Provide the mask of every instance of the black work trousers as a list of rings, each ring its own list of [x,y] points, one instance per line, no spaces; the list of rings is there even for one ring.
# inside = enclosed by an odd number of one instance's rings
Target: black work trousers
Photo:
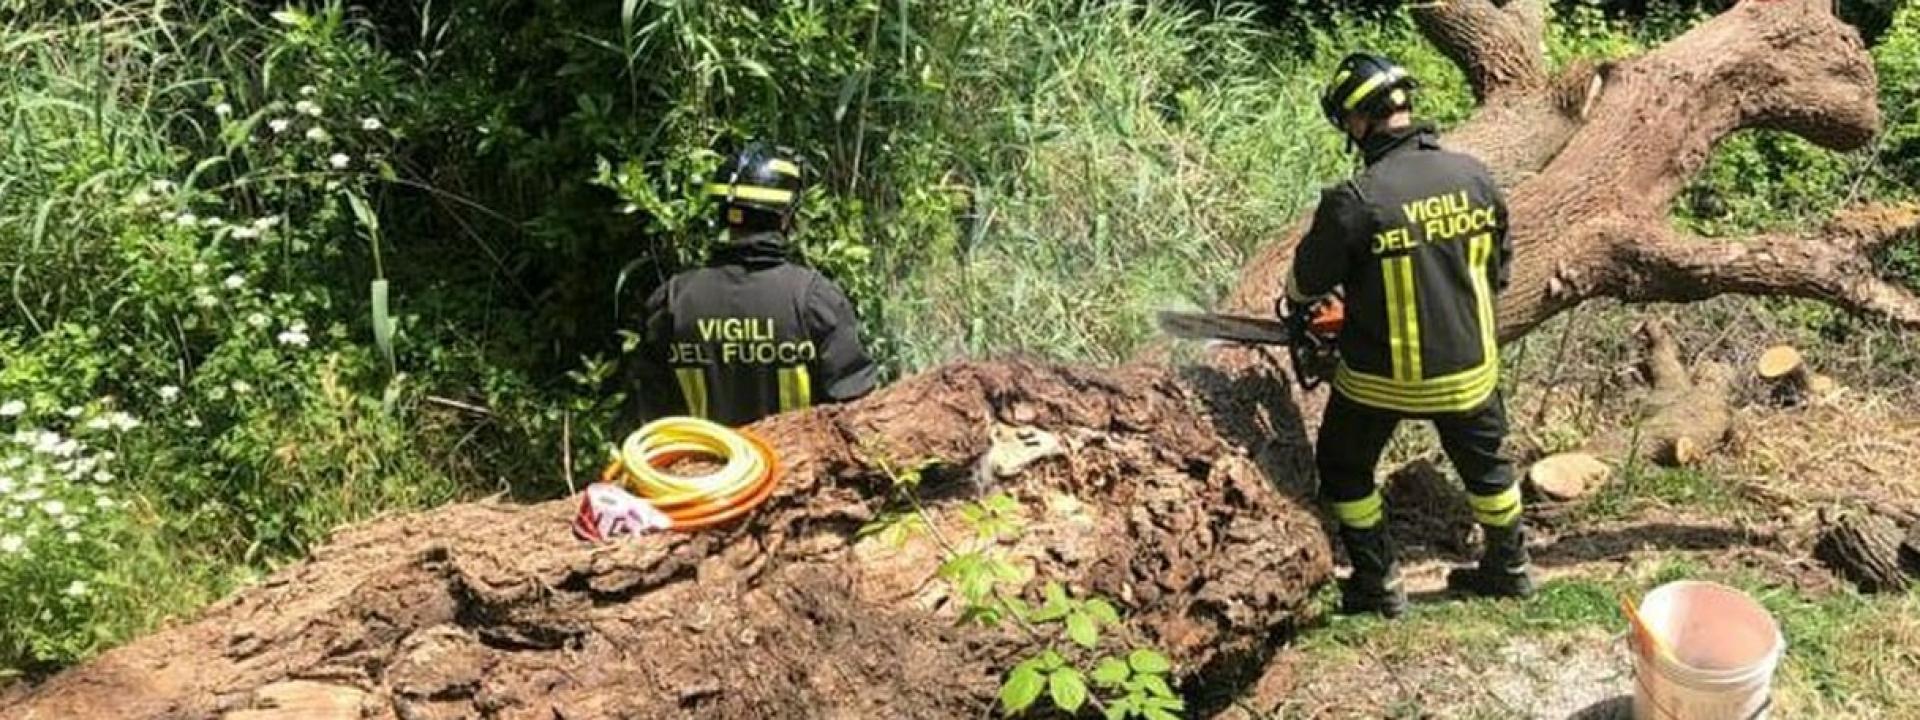
[[[1497,391],[1482,407],[1468,412],[1428,415],[1412,415],[1365,406],[1334,390],[1326,407],[1315,448],[1322,498],[1332,506],[1343,527],[1364,530],[1377,526],[1384,516],[1384,507],[1375,484],[1375,468],[1384,450],[1402,420],[1417,419],[1433,421],[1446,454],[1464,480],[1476,519],[1483,524],[1504,527],[1516,523],[1521,509],[1511,462],[1499,454],[1507,432],[1503,398]]]

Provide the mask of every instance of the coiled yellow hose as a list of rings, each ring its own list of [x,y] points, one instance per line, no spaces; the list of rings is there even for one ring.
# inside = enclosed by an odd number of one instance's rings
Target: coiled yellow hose
[[[602,481],[623,485],[671,519],[674,530],[693,530],[720,524],[741,516],[767,499],[775,485],[779,468],[776,456],[764,442],[743,432],[702,419],[690,417],[668,417],[649,423],[627,437],[602,475]],[[710,473],[687,476],[675,475],[667,469],[682,460],[701,457],[725,461],[721,468]]]

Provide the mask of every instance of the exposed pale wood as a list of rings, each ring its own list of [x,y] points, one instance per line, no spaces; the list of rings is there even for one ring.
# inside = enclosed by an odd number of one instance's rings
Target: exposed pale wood
[[[1569,501],[1583,497],[1596,490],[1607,481],[1611,473],[1611,467],[1593,455],[1578,452],[1556,454],[1535,462],[1528,470],[1528,481],[1541,497],[1556,501]]]
[[[1763,352],[1756,364],[1756,371],[1761,378],[1771,381],[1776,381],[1804,374],[1805,366],[1802,354],[1791,345],[1776,345]]]

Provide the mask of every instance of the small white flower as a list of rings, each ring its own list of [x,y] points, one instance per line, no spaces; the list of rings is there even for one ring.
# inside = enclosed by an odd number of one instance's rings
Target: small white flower
[[[215,106],[214,111],[217,116],[224,118],[231,116],[234,108],[228,103],[222,102]]]
[[[60,500],[54,499],[41,504],[41,510],[50,517],[59,517],[65,513],[67,508],[64,502]]]
[[[75,580],[65,589],[64,593],[70,597],[80,597],[86,595],[89,589],[87,584],[81,581]]]
[[[170,210],[168,211],[164,211],[160,213],[160,217],[163,222],[172,222],[176,219],[178,215],[176,212]]]
[[[310,115],[315,113],[313,111],[317,109],[317,105],[312,100],[300,100],[295,105],[295,110],[297,113]]]
[[[316,86],[310,85],[304,85],[299,89],[299,93],[303,96],[314,96],[317,92]]]
[[[77,418],[85,411],[81,406],[70,406],[61,412],[63,415],[69,418]],[[52,437],[58,438],[57,434]]]
[[[6,515],[7,519],[18,520],[24,517],[25,510],[23,506],[15,505],[8,509]]]
[[[310,336],[301,328],[291,328],[278,334],[277,339],[282,344],[303,348],[308,346],[310,342]]]
[[[257,312],[249,314],[246,320],[248,324],[256,328],[266,328],[270,323],[270,318],[262,313]]]
[[[246,286],[246,280],[241,274],[232,274],[223,280],[223,286],[230,290],[238,290]]]
[[[104,510],[110,510],[116,507],[116,502],[110,497],[103,495],[96,498],[95,503],[96,508]]]
[[[85,427],[90,430],[103,431],[110,429],[113,425],[107,416],[103,415],[94,417],[87,422]]]
[[[278,216],[270,216],[260,218],[254,221],[252,225],[253,228],[261,231],[265,231],[277,227],[280,223],[282,219]]]
[[[362,119],[361,124],[361,128],[366,131],[376,131],[381,130],[384,126],[381,120],[376,117],[367,117]]]
[[[345,170],[351,163],[351,158],[347,155],[343,153],[335,153],[329,157],[329,163],[335,170]]]
[[[305,135],[308,140],[319,143],[327,142],[331,136],[322,128],[319,127],[309,128]]]
[[[216,216],[212,217],[207,217],[202,220],[200,224],[204,227],[213,228],[221,227],[225,224],[223,219]]]
[[[195,227],[199,222],[199,218],[191,212],[186,212],[179,215],[175,218],[175,222],[180,226],[185,227]]]
[[[157,389],[158,396],[163,400],[169,402],[176,400],[180,395],[181,391],[179,387],[172,385],[165,385]]]
[[[153,181],[150,185],[152,192],[159,194],[171,193],[176,187],[175,183],[166,179],[158,179]]]
[[[23,489],[17,496],[16,500],[23,504],[32,503],[41,499],[45,494],[41,488],[33,487]]]
[[[76,531],[66,531],[63,538],[65,543],[70,545],[80,543],[81,537]]]
[[[618,209],[618,213],[624,215],[631,215],[637,213],[639,209],[637,204],[629,202],[624,204]]]
[[[220,303],[219,298],[212,294],[211,290],[203,286],[199,286],[194,289],[195,299],[195,304],[200,307],[205,308],[210,308],[217,307]]]
[[[6,496],[11,494],[16,487],[16,482],[13,477],[4,476],[0,476],[0,496]]]
[[[75,440],[69,439],[60,443],[54,447],[51,454],[57,457],[71,457],[79,451],[79,443]]]
[[[110,482],[116,478],[110,471],[104,470],[98,470],[92,474],[93,481],[103,484]]]
[[[253,390],[253,386],[249,383],[243,380],[234,380],[230,386],[234,393],[239,394],[247,394]]]
[[[0,538],[0,553],[11,554],[17,553],[23,548],[25,543],[24,538],[17,534],[10,534]]]
[[[62,530],[72,530],[78,528],[84,520],[76,513],[80,512],[80,508],[75,508],[75,514],[70,514],[59,517],[56,523]]]
[[[26,411],[27,407],[23,401],[17,400],[11,400],[0,405],[0,417],[16,417],[22,414]]]
[[[291,128],[291,120],[283,118],[276,118],[269,121],[268,125],[271,131],[275,134],[282,134]]]
[[[201,421],[196,417],[188,417],[183,423],[187,428],[196,429],[202,427]]]
[[[17,470],[25,466],[27,461],[25,457],[15,456],[9,458],[4,463],[0,463],[0,466],[7,470]]]
[[[193,274],[198,275],[204,274],[209,270],[209,266],[203,262],[197,262],[192,265],[191,269]]]
[[[130,197],[130,201],[137,206],[145,206],[153,200],[153,196],[145,189],[135,191]]]
[[[256,239],[261,236],[261,232],[255,228],[249,227],[237,227],[231,231],[231,237],[236,239],[247,240]]]

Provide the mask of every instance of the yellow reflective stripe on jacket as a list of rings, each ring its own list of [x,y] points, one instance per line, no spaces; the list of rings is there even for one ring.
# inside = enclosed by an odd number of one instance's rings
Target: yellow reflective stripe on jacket
[[[1407,367],[1405,380],[1418,382],[1423,379],[1421,336],[1418,313],[1418,296],[1414,278],[1413,256],[1406,256],[1399,259],[1400,293],[1404,305],[1403,309],[1405,326],[1404,334],[1407,347]]]
[[[1472,508],[1476,521],[1482,524],[1498,527],[1506,527],[1512,525],[1522,514],[1522,501],[1521,492],[1517,484],[1497,494],[1489,496],[1469,495],[1469,503]]]
[[[801,177],[801,170],[797,165],[789,161],[780,159],[769,160],[768,166],[774,171],[781,174],[796,178]]]
[[[778,372],[780,412],[788,412],[808,408],[811,404],[810,376],[804,366],[789,368],[782,368]]]
[[[1494,251],[1493,235],[1484,234],[1472,239],[1470,247],[1477,259],[1471,264],[1474,274],[1477,304],[1484,353],[1489,357],[1497,355],[1498,349],[1494,293],[1491,280]]]
[[[749,185],[732,185],[720,183],[712,183],[707,186],[708,195],[780,204],[792,203],[795,194],[789,190]]]
[[[1363,404],[1383,409],[1426,414],[1468,411],[1478,407],[1489,398],[1498,385],[1497,363],[1489,362],[1469,371],[1422,383],[1396,383],[1389,379],[1366,375],[1343,364],[1338,368],[1334,380],[1335,387],[1345,396]]]
[[[1405,319],[1405,308],[1409,305],[1401,267],[1404,262],[1410,269],[1410,257],[1385,258],[1381,263],[1385,296],[1385,308],[1389,329],[1389,344],[1391,371],[1394,381],[1406,382],[1415,379],[1410,373],[1413,363],[1407,359],[1411,344]]]
[[[1360,500],[1348,502],[1337,502],[1332,504],[1337,518],[1342,525],[1358,529],[1368,529],[1377,525],[1383,519],[1383,498],[1376,490]]]
[[[709,418],[707,386],[703,370],[696,368],[679,368],[675,371],[689,415],[705,419]]]

